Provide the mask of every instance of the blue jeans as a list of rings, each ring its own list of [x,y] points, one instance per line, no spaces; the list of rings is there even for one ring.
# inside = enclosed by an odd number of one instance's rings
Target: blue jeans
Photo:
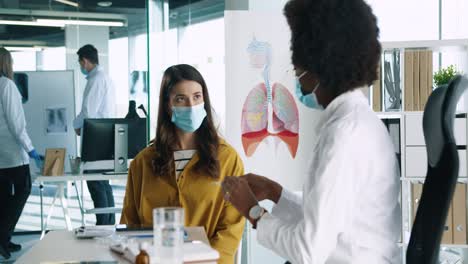
[[[113,192],[108,180],[104,181],[87,181],[87,186],[94,204],[95,209],[96,208],[111,207],[115,207],[114,201]],[[96,225],[115,225],[115,214],[96,214]]]

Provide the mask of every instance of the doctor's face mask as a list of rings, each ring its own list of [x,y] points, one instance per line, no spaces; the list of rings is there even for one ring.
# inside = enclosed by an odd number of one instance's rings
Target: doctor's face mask
[[[204,103],[198,105],[186,107],[178,107],[172,106],[172,116],[171,121],[180,129],[186,132],[191,133],[196,131],[201,125],[206,116],[206,111],[204,107]]]
[[[88,72],[85,67],[86,61],[83,59],[81,59],[77,62],[79,62],[80,68],[81,73],[86,76],[88,75]]]
[[[80,67],[80,70],[83,75],[87,76],[88,75],[88,71],[82,67]]]
[[[317,83],[312,92],[306,95],[303,94],[302,90],[302,86],[299,80],[309,72],[305,71],[303,73],[296,77],[296,87],[295,94],[299,101],[307,107],[313,109],[320,110],[324,110],[323,106],[319,103],[315,92],[321,83]]]
[[[191,133],[198,129],[207,115],[205,108],[203,92],[202,86],[198,82],[185,80],[176,84],[172,89],[170,97],[170,105],[172,112],[171,121],[180,129],[186,132]]]

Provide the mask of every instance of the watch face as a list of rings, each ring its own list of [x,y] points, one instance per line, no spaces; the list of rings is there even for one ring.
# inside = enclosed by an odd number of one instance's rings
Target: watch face
[[[253,219],[257,219],[260,218],[262,213],[264,209],[258,205],[256,205],[252,207],[249,211],[249,217]]]

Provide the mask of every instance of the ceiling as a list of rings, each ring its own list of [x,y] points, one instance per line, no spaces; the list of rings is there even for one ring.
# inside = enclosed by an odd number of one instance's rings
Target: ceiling
[[[70,0],[79,3],[79,8],[60,3],[53,0],[0,0],[0,9],[31,10],[51,11],[56,14],[62,12],[80,12],[124,15],[127,19],[127,27],[110,27],[110,38],[116,38],[126,36],[130,34],[140,34],[146,32],[147,24],[146,8],[148,0]],[[189,19],[192,24],[212,18],[222,16],[224,9],[224,4],[225,0],[168,0],[169,4],[170,20],[170,28],[188,24]],[[48,46],[63,46],[65,36],[63,28],[28,26],[22,26],[0,25],[0,46],[2,41],[41,41],[47,43]],[[0,19],[21,19],[21,17],[4,14],[0,14]],[[100,7],[97,2],[108,1],[112,2],[111,7]]]

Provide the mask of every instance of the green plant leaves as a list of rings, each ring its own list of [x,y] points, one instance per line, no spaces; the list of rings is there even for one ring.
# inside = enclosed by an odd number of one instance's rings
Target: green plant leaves
[[[455,77],[455,75],[459,74],[461,73],[457,71],[454,65],[451,65],[446,68],[443,68],[438,71],[434,74],[434,82],[436,86],[437,87],[442,85],[447,84],[451,81],[451,79]]]

